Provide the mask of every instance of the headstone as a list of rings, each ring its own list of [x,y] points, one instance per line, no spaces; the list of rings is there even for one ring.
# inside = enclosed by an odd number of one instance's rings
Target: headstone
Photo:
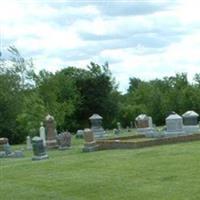
[[[26,138],[26,146],[27,150],[32,150],[31,138],[32,137],[28,136]]]
[[[71,134],[67,131],[62,133],[61,133],[57,135],[58,146],[59,150],[63,150],[68,149],[71,147]]]
[[[121,130],[121,123],[119,122],[117,122],[117,129],[120,130]]]
[[[183,128],[183,121],[182,117],[175,113],[174,113],[170,115],[166,118],[166,125],[167,129],[166,133],[171,134],[182,134],[184,133]]]
[[[76,134],[76,138],[83,138],[84,132],[83,130],[77,130]]]
[[[120,134],[120,130],[119,129],[115,129],[113,130],[115,135],[119,135]]]
[[[46,153],[42,138],[35,136],[32,140],[33,152],[34,156],[33,156],[32,160],[40,160],[47,159],[48,157],[48,155]]]
[[[23,151],[19,150],[16,150],[14,153],[14,157],[17,158],[25,157],[24,156]]]
[[[41,125],[39,131],[41,139],[42,138],[44,146],[46,146],[46,136],[45,129],[43,125],[43,122],[41,122]]]
[[[131,120],[130,124],[130,128],[133,129],[133,122]]]
[[[102,126],[102,119],[103,119],[100,115],[96,114],[93,114],[89,119],[91,123],[91,129],[95,136],[95,138],[102,138],[104,136],[105,132]]]
[[[11,147],[9,143],[7,143],[3,145],[3,148],[6,154],[7,155],[12,154],[12,152]]]
[[[149,122],[150,119],[148,118],[150,117],[145,114],[141,114],[137,116],[135,120],[136,122],[136,127],[139,128],[149,128],[150,123]]]
[[[24,156],[22,151],[18,151],[18,150],[13,152],[9,143],[8,138],[0,138],[0,158],[17,158],[22,157]]]
[[[57,142],[56,138],[57,132],[55,126],[55,122],[54,117],[48,114],[45,119],[46,127],[47,135],[47,139],[46,143],[48,148],[57,148],[58,144],[57,146]]]
[[[131,130],[129,126],[127,126],[126,130],[127,128],[127,132],[131,132]]]
[[[8,138],[0,138],[0,151],[4,151],[4,144],[7,144],[8,142]]]
[[[96,151],[98,149],[98,145],[96,143],[95,139],[94,134],[91,129],[85,129],[84,132],[84,138],[85,142],[84,145],[83,152],[89,152]]]
[[[192,111],[188,111],[186,112],[182,115],[183,119],[183,123],[186,127],[187,125],[190,126],[190,125],[193,126],[198,125],[198,120],[199,114],[195,113],[197,112]]]
[[[8,143],[8,138],[0,138],[0,145]]]
[[[137,129],[138,132],[144,134],[148,137],[151,137],[153,135],[157,134],[157,133],[154,127],[153,126],[152,118],[151,117],[146,115],[147,114],[141,114],[137,116],[135,120],[135,125]]]
[[[190,133],[199,132],[199,125],[198,120],[199,114],[195,113],[197,112],[192,111],[188,111],[186,112],[182,115],[183,119],[184,128],[185,132]]]
[[[5,151],[0,151],[0,158],[5,158],[6,156],[6,155]]]

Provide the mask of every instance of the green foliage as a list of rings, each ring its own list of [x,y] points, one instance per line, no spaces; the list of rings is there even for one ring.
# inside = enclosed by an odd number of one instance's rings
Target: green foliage
[[[130,122],[134,122],[136,116],[142,113],[152,116],[153,120],[156,125],[163,125],[167,114],[172,111],[181,114],[188,110],[194,110],[200,114],[200,74],[196,74],[194,78],[194,83],[190,84],[185,73],[179,73],[174,76],[148,81],[144,81],[136,77],[130,77],[129,86],[127,93],[123,95],[118,92],[116,83],[109,69],[108,63],[101,65],[91,62],[85,69],[69,66],[53,74],[45,70],[41,70],[37,75],[34,71],[33,64],[31,59],[24,59],[17,49],[13,46],[8,49],[10,53],[10,60],[5,60],[0,54],[0,137],[4,136],[9,138],[11,142],[18,143],[24,141],[26,135],[34,135],[38,134],[39,125],[48,113],[54,116],[57,123],[58,132],[67,129],[73,133],[78,129],[82,129],[90,126],[88,118],[93,114],[97,113],[103,117],[103,124],[104,128],[114,128],[119,120],[124,127],[131,125]]]
[[[18,124],[17,130],[24,136],[25,139],[26,135],[34,136],[39,134],[40,121],[41,122],[43,122],[45,114],[47,113],[45,106],[43,101],[35,91],[27,91],[24,98],[22,111],[19,113],[16,120]]]
[[[61,71],[66,77],[72,77],[75,82],[76,87],[78,92],[80,96],[80,101],[79,105],[76,109],[74,119],[78,120],[76,128],[83,128],[89,126],[89,121],[88,119],[92,114],[97,113],[103,116],[104,120],[104,127],[112,127],[115,122],[115,117],[118,111],[118,93],[116,90],[116,85],[114,80],[112,77],[108,67],[108,63],[105,63],[105,65],[101,66],[92,62],[87,66],[88,70],[78,69],[74,67],[70,67],[65,69]]]

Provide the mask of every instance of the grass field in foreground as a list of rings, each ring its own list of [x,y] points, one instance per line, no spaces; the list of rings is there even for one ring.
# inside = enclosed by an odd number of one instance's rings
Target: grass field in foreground
[[[25,151],[25,157],[20,159],[0,159],[0,197],[5,200],[50,200],[121,200],[195,200],[200,199],[200,141],[180,144],[159,146],[141,149],[127,150],[112,150],[89,153],[81,153],[82,144],[82,140],[73,139],[73,146],[71,150],[63,151],[53,150],[48,152],[49,156],[49,160],[37,161],[31,161],[32,152]]]

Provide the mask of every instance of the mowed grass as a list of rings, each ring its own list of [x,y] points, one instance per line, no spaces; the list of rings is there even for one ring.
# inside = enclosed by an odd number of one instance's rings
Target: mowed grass
[[[192,142],[173,145],[167,145],[131,150],[115,150],[101,151],[89,153],[81,153],[83,140],[74,138],[72,142],[73,145],[71,150],[63,151],[53,150],[48,152],[49,159],[41,161],[31,161],[32,152],[25,151],[25,157],[18,159],[0,159],[0,197],[5,200],[42,200],[46,199],[61,200],[152,200],[195,200],[200,199],[200,142]]]

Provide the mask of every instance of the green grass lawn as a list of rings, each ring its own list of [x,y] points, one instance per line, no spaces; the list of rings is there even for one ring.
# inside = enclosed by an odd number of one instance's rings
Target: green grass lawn
[[[0,159],[0,196],[2,200],[41,200],[45,199],[60,200],[140,200],[196,200],[200,199],[200,142],[193,142],[159,146],[141,149],[127,150],[115,150],[101,151],[90,153],[81,153],[83,140],[73,138],[73,146],[71,150],[62,151],[54,150],[48,152],[49,156],[49,160],[37,161],[31,161],[32,152],[25,151],[25,157],[18,159]],[[14,148],[19,148],[22,146],[17,146]]]

